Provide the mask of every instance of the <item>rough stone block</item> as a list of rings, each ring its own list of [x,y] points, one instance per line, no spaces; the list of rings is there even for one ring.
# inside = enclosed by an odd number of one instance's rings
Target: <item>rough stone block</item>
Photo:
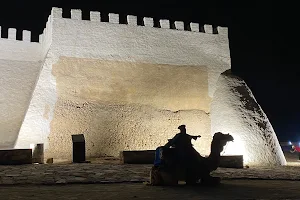
[[[82,19],[82,11],[78,9],[72,9],[71,12],[71,19],[80,20]]]
[[[205,24],[204,27],[206,33],[208,33],[212,34],[213,32],[212,25],[209,25]]]
[[[27,164],[32,164],[32,150],[30,149],[11,149],[7,150],[0,150],[0,165],[10,165]]]
[[[101,17],[100,16],[100,12],[95,11],[91,11],[90,14],[90,20],[93,21],[100,21]]]
[[[32,158],[32,162],[35,163],[43,164],[44,162],[44,144],[38,144],[34,145]]]
[[[175,21],[175,26],[177,30],[184,30],[184,22],[182,21]]]
[[[83,134],[79,134],[77,135],[72,135],[73,149],[73,161],[74,163],[78,163],[85,162],[85,139]]]
[[[226,27],[218,27],[218,33],[221,35],[227,35],[228,37],[228,28]]]
[[[243,156],[241,155],[235,155],[229,156],[229,155],[227,156],[221,156],[220,162],[220,166],[218,167],[231,168],[243,168]]]
[[[154,163],[155,155],[155,150],[142,150],[140,151],[121,151],[120,154],[120,160],[122,164],[152,164]]]
[[[148,17],[144,17],[144,26],[150,27],[154,27],[154,23],[153,18]]]
[[[170,28],[170,21],[166,19],[162,19],[161,18],[160,23],[161,28],[171,29]]]
[[[120,154],[120,160],[122,164],[152,164],[154,163],[155,155],[155,150],[143,150],[141,151],[121,151]],[[220,167],[227,168],[243,168],[243,156],[241,155],[235,155],[231,156],[221,156],[220,161]]]
[[[31,40],[31,32],[26,30],[23,30],[23,41],[27,41],[30,42]]]
[[[52,17],[55,18],[62,18],[62,9],[60,8],[53,7],[51,13]]]
[[[112,23],[119,24],[119,14],[109,13],[109,22]]]
[[[8,39],[16,40],[16,29],[14,28],[9,28],[8,31]]]
[[[39,37],[39,43],[42,43],[43,39],[43,34],[40,34]]]
[[[127,18],[128,25],[137,25],[137,16],[128,15]]]
[[[199,32],[199,23],[190,23],[191,31],[195,32]]]

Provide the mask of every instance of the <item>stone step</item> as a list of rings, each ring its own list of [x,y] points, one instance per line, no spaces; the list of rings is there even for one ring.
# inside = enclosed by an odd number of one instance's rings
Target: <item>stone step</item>
[[[120,160],[122,164],[152,164],[154,163],[155,155],[155,150],[141,150],[139,151],[121,151],[120,154]]]
[[[220,166],[218,167],[231,168],[242,168],[244,167],[243,160],[243,156],[241,155],[235,155],[229,156],[225,155],[227,156],[221,156],[220,162]]]
[[[32,164],[32,149],[6,149],[4,150],[0,150],[0,165],[11,165],[28,164]]]
[[[121,151],[120,154],[120,160],[122,164],[152,164],[154,163],[155,155],[155,150],[142,150],[140,151]],[[241,155],[233,155],[231,156],[221,156],[220,162],[220,166],[218,167],[231,168],[243,168],[243,156]]]

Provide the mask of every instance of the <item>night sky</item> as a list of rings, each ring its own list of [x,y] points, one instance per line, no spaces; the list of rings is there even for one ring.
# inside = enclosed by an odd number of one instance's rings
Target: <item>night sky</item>
[[[91,10],[107,13],[112,12],[124,15],[129,14],[133,15],[154,17],[155,19],[166,18],[173,20],[190,21],[229,27],[229,35],[232,69],[233,73],[243,78],[251,89],[258,102],[266,113],[280,141],[285,141],[289,140],[296,141],[300,141],[300,108],[299,89],[300,84],[297,59],[297,52],[295,42],[296,35],[295,24],[285,12],[274,10],[270,1],[248,1],[236,2],[232,0],[196,1],[198,4],[187,1],[163,1],[166,3],[151,1],[140,1],[134,4],[127,1],[121,1],[124,3],[106,3],[111,1],[53,1],[49,2],[37,1],[10,0],[0,7],[0,23],[4,35],[7,34],[7,28],[18,28],[20,31],[16,33],[20,35],[22,29],[31,30],[33,33],[32,40],[37,40],[38,34],[42,33],[45,24],[52,7],[60,7],[65,9],[64,16],[69,16],[68,10],[78,8],[87,13]]]

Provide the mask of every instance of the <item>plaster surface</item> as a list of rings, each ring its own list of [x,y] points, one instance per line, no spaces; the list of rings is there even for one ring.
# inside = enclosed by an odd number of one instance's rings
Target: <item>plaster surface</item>
[[[111,15],[110,22],[100,22],[100,13],[92,12],[91,21],[81,20],[81,11],[73,9],[71,19],[62,19],[62,9],[53,8],[39,43],[28,42],[29,32],[25,32],[24,42],[15,40],[16,29],[9,29],[9,39],[0,39],[0,64],[1,80],[0,115],[0,148],[11,148],[14,143],[16,148],[29,148],[31,144],[44,143],[46,156],[58,158],[71,158],[71,135],[84,133],[86,137],[87,147],[87,156],[117,155],[120,150],[154,149],[176,134],[178,125],[185,124],[189,133],[203,136],[194,143],[196,148],[202,154],[207,155],[210,150],[211,135],[219,131],[232,134],[236,140],[225,147],[224,154],[244,154],[245,164],[252,165],[281,165],[286,163],[271,124],[243,80],[223,72],[230,69],[230,59],[227,29],[219,27],[219,34],[210,34],[212,26],[205,26],[206,33],[200,33],[197,24],[192,24],[192,31],[176,30],[165,28],[154,28],[150,18],[144,18],[147,26],[138,26],[135,22],[135,17],[131,16],[128,24],[118,24],[118,14]]]
[[[50,49],[42,51],[47,53],[41,74],[33,95],[29,108],[21,128],[16,146],[16,148],[28,147],[32,143],[45,143],[45,148],[48,149],[48,138],[52,132],[52,122],[58,102],[61,98],[58,91],[59,85],[57,88],[57,77],[52,73],[53,67],[62,57],[92,59],[107,61],[129,62],[139,64],[144,62],[145,66],[142,71],[133,65],[131,67],[138,71],[130,70],[131,75],[143,74],[140,79],[144,78],[148,81],[147,87],[141,82],[133,88],[120,87],[120,83],[130,86],[128,81],[122,79],[119,83],[115,81],[114,74],[106,73],[106,77],[100,73],[97,78],[115,83],[106,89],[102,84],[102,91],[87,88],[95,83],[90,82],[85,86],[80,86],[90,99],[106,100],[105,104],[110,105],[117,100],[120,105],[125,102],[142,106],[150,106],[158,110],[168,110],[173,111],[195,109],[207,114],[209,110],[209,105],[219,73],[230,68],[230,60],[227,34],[221,34],[217,35],[167,29],[111,23],[95,21],[78,20],[76,16],[72,19],[63,19],[59,10],[53,9],[46,28],[46,36],[52,39],[44,38],[48,45],[41,45]],[[205,79],[188,82],[195,88],[189,88],[189,93],[190,100],[182,99],[175,94],[176,90],[170,89],[172,84],[174,88],[181,87],[175,83],[180,76],[160,75],[159,70],[164,70],[164,67],[155,67],[158,71],[145,69],[150,66],[157,65],[173,65],[175,70],[185,76],[179,68],[189,66],[193,69],[199,68],[204,72],[200,77]],[[159,91],[153,86],[164,83],[165,89]],[[147,79],[147,73],[153,73],[153,80]],[[83,67],[83,73],[90,73],[89,68]],[[176,97],[175,101],[169,101],[170,97]],[[194,71],[189,71],[189,76],[193,76]],[[70,65],[77,65],[75,59]],[[161,82],[166,77],[169,82]],[[145,94],[146,89],[152,94]],[[65,88],[69,93],[74,91]],[[116,72],[121,69],[114,67]],[[205,84],[206,90],[204,88],[201,84]],[[127,92],[132,89],[137,91]],[[168,70],[169,74],[175,74]],[[115,88],[118,92],[112,92]],[[122,78],[119,73],[118,77]],[[185,83],[181,81],[181,85]]]
[[[82,20],[77,20],[61,18],[53,18],[53,24],[51,50],[58,56],[101,59],[106,60],[125,61],[160,64],[187,65],[206,66],[208,70],[208,85],[209,83],[208,93],[211,98],[215,90],[215,84],[220,73],[230,68],[230,61],[228,36],[220,34],[211,34],[196,32],[183,31],[168,29],[139,26],[131,26],[124,24],[115,24],[104,22],[98,22]]]
[[[0,59],[0,86],[0,111],[0,148],[13,148],[16,140],[18,136],[18,133],[25,115],[36,80],[37,79],[41,64],[39,62],[25,61],[18,61],[4,60]]]
[[[223,153],[225,155],[244,155],[244,163],[248,165],[286,165],[286,160],[280,146],[276,135],[267,117],[255,99],[252,93],[245,82],[238,77],[232,75],[229,71],[225,71],[220,77],[218,81],[218,87],[214,95],[211,106],[211,129],[212,133],[217,132],[230,133],[234,138],[234,142],[228,143]]]
[[[109,61],[93,59],[87,59],[60,57],[59,61],[53,65],[52,72],[56,80],[56,85],[58,96],[66,99],[71,98],[103,102],[109,104],[135,104],[148,105],[159,109],[175,111],[182,110],[190,110],[195,109],[209,112],[211,99],[208,95],[208,75],[206,66],[184,66],[160,64],[154,64],[133,62],[117,61]]]
[[[25,41],[21,41],[9,39],[0,38],[0,59],[4,60],[21,61],[26,61],[37,62],[41,60],[41,53],[42,47],[40,43],[37,43]]]
[[[150,64],[133,62],[109,61],[61,57],[59,61],[53,65],[52,73],[55,77],[58,97],[54,111],[54,117],[51,123],[49,138],[49,146],[45,156],[57,158],[71,158],[72,148],[71,135],[84,133],[86,139],[87,155],[92,157],[108,155],[113,156],[118,156],[121,150],[141,150],[154,149],[158,146],[163,145],[179,131],[177,127],[182,124],[186,124],[188,130],[193,134],[203,136],[195,142],[195,147],[204,155],[209,154],[211,138],[210,133],[210,120],[208,114],[204,111],[209,109],[210,99],[208,95],[207,72],[206,67],[196,66],[181,66]],[[48,118],[48,110],[45,110],[44,117]]]

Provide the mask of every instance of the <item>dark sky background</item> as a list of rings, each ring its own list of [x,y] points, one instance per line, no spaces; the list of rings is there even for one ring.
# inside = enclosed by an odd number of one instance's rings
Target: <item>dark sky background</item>
[[[300,86],[297,57],[297,50],[295,42],[296,35],[295,24],[289,14],[294,11],[284,13],[283,9],[279,10],[274,9],[271,1],[235,1],[231,0],[183,1],[162,1],[158,2],[152,1],[138,1],[138,4],[123,0],[121,4],[116,1],[80,1],[61,1],[55,0],[47,2],[36,1],[11,0],[0,6],[0,25],[5,36],[8,27],[17,28],[21,31],[16,34],[20,34],[23,29],[30,30],[33,32],[32,40],[36,40],[39,34],[41,34],[52,7],[61,7],[66,11],[63,15],[67,16],[70,9],[79,8],[86,12],[93,10],[105,13],[113,12],[123,14],[128,14],[140,16],[150,16],[156,18],[168,18],[174,20],[188,21],[225,26],[229,27],[229,35],[232,69],[233,73],[243,78],[251,89],[258,102],[266,113],[276,132],[279,140],[283,141],[287,140],[300,141],[300,110],[298,94]]]

